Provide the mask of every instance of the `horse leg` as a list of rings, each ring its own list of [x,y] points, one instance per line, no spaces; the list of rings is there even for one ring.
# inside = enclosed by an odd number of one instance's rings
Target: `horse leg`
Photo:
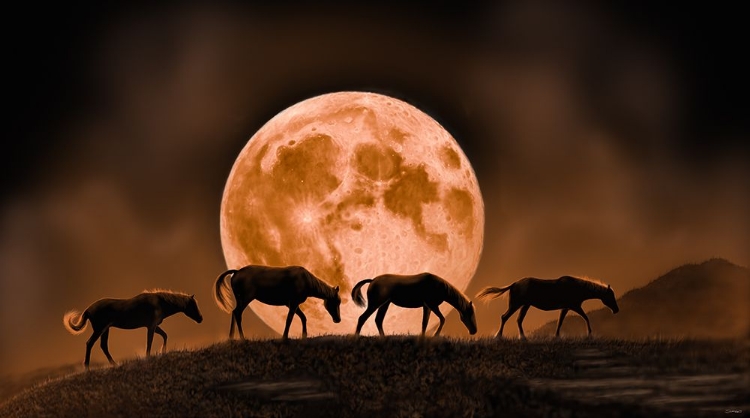
[[[383,323],[385,316],[391,302],[386,302],[385,304],[381,305],[377,312],[375,322],[381,337],[385,336],[383,328]]]
[[[568,311],[568,309],[562,309],[561,313],[560,314],[556,331],[555,338],[558,338],[563,321],[565,318]]]
[[[356,330],[355,335],[359,335],[361,330],[361,329],[368,318],[374,313],[377,308],[373,308],[373,304],[369,303],[367,308],[359,318]]]
[[[244,340],[245,338],[242,327],[242,315],[249,302],[240,304],[239,301],[232,313],[233,321],[230,327],[230,339],[234,338],[233,337],[234,324],[236,323],[238,332],[239,332],[240,338]]]
[[[423,312],[422,329],[421,336],[424,337],[425,335],[429,319],[430,311],[429,307],[425,304],[423,307]]]
[[[302,338],[306,338],[307,336],[306,317],[304,314],[301,310],[301,308],[297,308],[296,313],[300,319],[302,324]]]
[[[296,311],[297,311],[298,307],[299,306],[290,306],[286,321],[285,329],[282,337],[283,341],[288,339],[288,334],[290,326]]]
[[[165,331],[158,326],[155,328],[155,332],[160,335],[163,339],[163,343],[161,351],[163,353],[167,352],[166,351],[167,339],[167,335]]]
[[[151,349],[155,330],[155,327],[148,327],[147,336],[147,346],[146,357],[150,356]]]
[[[521,309],[517,321],[521,339],[526,339],[522,326],[522,323],[528,310],[530,306],[531,305],[524,305]]]
[[[579,315],[585,320],[587,327],[588,332],[587,336],[590,337],[592,333],[592,331],[590,325],[589,319],[586,314],[582,309],[580,306],[575,308],[570,308]]]
[[[502,337],[505,324],[510,317],[521,307],[519,306],[509,305],[509,306],[506,312],[502,315],[501,320],[502,318],[501,326],[495,337],[497,338],[501,338]]]
[[[439,318],[440,322],[438,328],[433,336],[435,337],[439,336],[444,325],[445,321],[445,319],[439,309],[439,306],[430,306],[430,308],[435,315]]]
[[[91,350],[93,346],[97,339],[101,336],[105,329],[94,329],[94,332],[86,343],[86,354],[84,364],[86,370],[89,370],[90,358]]]
[[[109,328],[108,328],[101,334],[100,346],[105,355],[112,366],[115,366],[116,364],[109,352],[108,348],[108,344]]]

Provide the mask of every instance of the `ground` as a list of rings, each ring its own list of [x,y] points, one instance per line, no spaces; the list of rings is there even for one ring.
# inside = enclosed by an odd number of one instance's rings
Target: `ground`
[[[75,372],[31,387],[0,404],[0,416],[78,417],[85,416],[244,417],[333,416],[562,416],[724,416],[727,411],[750,412],[750,340],[697,341],[687,340],[533,339],[529,341],[483,339],[470,341],[444,338],[387,337],[326,337],[287,341],[274,340],[222,342],[196,351],[175,351],[145,359],[132,360],[114,368],[104,367],[88,372]]]

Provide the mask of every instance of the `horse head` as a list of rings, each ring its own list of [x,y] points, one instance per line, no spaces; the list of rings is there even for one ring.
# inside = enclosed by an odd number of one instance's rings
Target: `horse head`
[[[604,304],[612,310],[613,314],[618,313],[619,309],[613,289],[609,285],[601,299]]]
[[[473,302],[470,302],[464,310],[460,312],[460,318],[469,331],[470,335],[474,335],[477,331],[477,326],[475,312]]]
[[[325,309],[327,310],[331,317],[334,323],[340,323],[341,321],[340,311],[341,299],[339,295],[339,286],[334,286],[332,295],[326,298],[324,302]]]
[[[185,310],[184,311],[185,315],[192,319],[197,323],[201,323],[203,319],[202,315],[199,309],[194,295],[191,295],[185,306]]]

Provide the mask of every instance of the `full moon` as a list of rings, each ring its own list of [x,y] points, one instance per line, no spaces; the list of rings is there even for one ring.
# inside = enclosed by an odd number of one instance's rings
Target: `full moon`
[[[474,170],[455,139],[434,119],[408,103],[384,95],[360,92],[337,92],[307,99],[280,112],[255,133],[237,157],[226,184],[221,205],[221,239],[227,266],[234,269],[250,264],[278,266],[301,265],[326,282],[341,289],[341,323],[334,324],[319,299],[310,298],[300,307],[308,316],[308,334],[349,334],[354,332],[358,318],[364,309],[356,306],[350,299],[351,289],[358,281],[387,273],[400,274],[435,273],[464,291],[476,271],[483,245],[484,205]],[[421,331],[422,309],[404,309],[392,305],[383,326],[388,334],[415,334]],[[251,309],[275,331],[282,333],[288,308],[271,306],[255,301],[250,304]],[[302,329],[296,316],[289,335],[299,335]],[[363,329],[364,334],[377,334],[372,318]],[[446,316],[451,308],[443,303],[441,310]],[[438,323],[432,314],[429,328]]]

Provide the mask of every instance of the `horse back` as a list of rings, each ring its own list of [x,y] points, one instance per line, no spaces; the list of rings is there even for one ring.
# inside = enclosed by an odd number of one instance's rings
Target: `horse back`
[[[309,274],[305,268],[300,266],[277,267],[267,266],[251,265],[242,268],[232,276],[232,285],[245,283],[257,287],[274,287],[286,283],[296,283],[306,281]]]
[[[257,299],[264,303],[275,305],[286,305],[292,298],[297,301],[306,299],[306,293],[312,276],[304,267],[298,266],[278,267],[251,265],[242,268],[232,276],[231,285],[236,298]]]
[[[125,299],[104,298],[95,302],[87,308],[91,322],[96,326],[110,325],[119,328],[131,329],[146,326],[156,318],[159,307],[159,301],[157,295],[149,293],[142,293],[131,298]]]
[[[421,274],[409,275],[386,274],[373,278],[373,282],[369,287],[381,287],[391,289],[409,289],[413,288],[418,289],[425,289],[434,286],[444,281],[440,278],[430,273],[419,273]]]
[[[569,276],[564,276],[557,279],[549,279],[527,278],[517,281],[511,291],[511,298],[515,299],[523,305],[531,305],[543,310],[552,310],[578,307],[586,298],[577,279]]]
[[[404,307],[422,307],[425,302],[441,303],[445,297],[445,287],[444,280],[430,273],[421,273],[414,275],[401,275],[387,274],[375,277],[368,290],[368,300],[383,300],[390,299],[394,304]]]
[[[429,282],[434,275],[425,272],[425,273],[410,275],[384,274],[373,278],[374,284],[394,285],[409,286]]]

